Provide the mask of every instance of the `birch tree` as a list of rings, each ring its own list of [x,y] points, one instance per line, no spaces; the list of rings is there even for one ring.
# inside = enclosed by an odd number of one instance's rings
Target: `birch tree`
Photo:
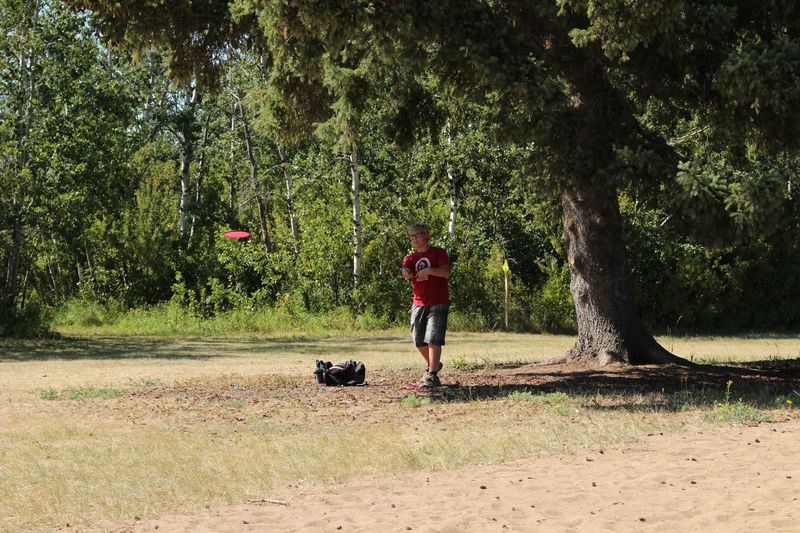
[[[352,206],[352,225],[353,247],[353,278],[354,286],[359,287],[362,268],[362,228],[361,205],[361,175],[358,166],[358,157],[357,146],[352,146],[348,159],[348,164],[351,176],[351,182],[350,191]]]
[[[294,175],[290,163],[287,159],[285,151],[282,145],[278,144],[276,148],[278,153],[282,171],[284,175],[286,194],[287,212],[292,238],[292,244],[293,252],[296,256],[299,252],[300,232],[295,207],[295,196]]]
[[[252,195],[257,205],[263,246],[266,254],[270,253],[271,248],[271,242],[268,218],[269,216],[266,195],[263,189],[261,176],[259,169],[259,162],[255,152],[255,145],[248,117],[240,98],[238,106],[239,118],[242,125],[242,133],[245,145],[246,154],[249,165],[250,173],[250,184]]]

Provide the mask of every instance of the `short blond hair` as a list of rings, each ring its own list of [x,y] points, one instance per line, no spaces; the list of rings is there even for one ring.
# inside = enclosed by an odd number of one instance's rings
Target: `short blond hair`
[[[417,230],[421,230],[425,232],[425,234],[430,234],[430,230],[428,225],[424,223],[420,222],[415,222],[408,225],[407,230],[409,234]]]

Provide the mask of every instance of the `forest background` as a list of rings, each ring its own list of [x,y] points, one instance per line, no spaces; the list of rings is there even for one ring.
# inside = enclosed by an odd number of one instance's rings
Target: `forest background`
[[[272,96],[265,90],[266,67],[259,56],[244,49],[230,49],[218,91],[206,93],[193,81],[176,86],[158,51],[129,55],[111,48],[90,17],[52,1],[0,0],[0,257],[3,267],[0,331],[1,335],[40,335],[59,325],[97,326],[133,315],[209,318],[228,317],[243,330],[258,331],[264,315],[287,325],[320,316],[332,327],[377,329],[406,323],[411,288],[398,276],[399,263],[409,248],[405,225],[421,219],[431,224],[434,243],[447,247],[454,265],[451,281],[454,329],[484,330],[504,328],[504,260],[510,264],[509,328],[516,331],[574,332],[575,326],[557,196],[540,188],[526,163],[534,148],[497,143],[489,116],[480,106],[462,104],[448,97],[412,102],[416,112],[442,120],[442,130],[407,146],[386,133],[399,125],[390,123],[391,89],[368,105],[373,111],[359,118],[356,139],[344,150],[330,124],[319,124],[315,138],[288,145],[277,144],[261,106]],[[791,295],[800,294],[800,232],[793,157],[764,157],[764,175],[781,175],[781,186],[766,221],[712,242],[684,237],[678,221],[639,197],[647,191],[622,190],[620,200],[637,302],[646,323],[655,330],[681,332],[797,330],[800,312]],[[697,213],[720,213],[734,227],[737,215],[759,207],[732,204],[732,188],[742,183],[721,171],[704,173],[685,197]],[[225,229],[247,229],[254,235],[247,242],[224,239]]]

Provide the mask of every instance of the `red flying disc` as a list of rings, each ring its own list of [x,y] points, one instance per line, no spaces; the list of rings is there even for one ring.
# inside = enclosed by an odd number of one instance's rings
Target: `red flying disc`
[[[250,232],[242,230],[231,230],[223,232],[224,237],[232,239],[242,239],[250,237]]]

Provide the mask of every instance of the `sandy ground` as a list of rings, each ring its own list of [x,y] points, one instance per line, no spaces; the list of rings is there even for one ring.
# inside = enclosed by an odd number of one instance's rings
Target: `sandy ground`
[[[277,499],[211,510],[200,516],[173,515],[129,525],[116,531],[233,531],[480,531],[670,531],[779,532],[800,531],[800,419],[787,422],[723,427],[702,433],[654,435],[632,445],[603,449],[588,449],[578,454],[442,472],[410,474],[388,479],[363,479],[341,485],[292,489]]]

